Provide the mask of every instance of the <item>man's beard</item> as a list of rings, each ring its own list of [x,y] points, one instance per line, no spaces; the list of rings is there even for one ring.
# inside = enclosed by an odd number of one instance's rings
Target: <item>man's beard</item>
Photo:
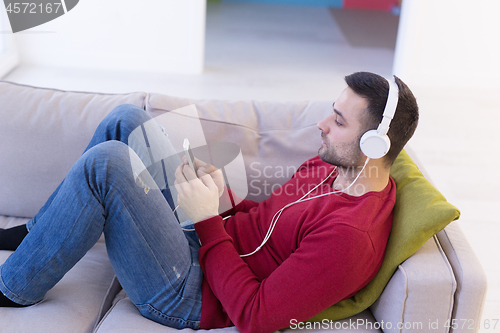
[[[344,156],[340,156],[337,152],[331,145],[323,135],[322,138],[325,143],[325,145],[318,149],[318,154],[321,160],[328,163],[339,167],[340,168],[349,169],[361,167],[364,163],[365,157],[360,148],[359,143],[360,137],[353,141],[347,144],[343,144],[342,151],[344,152]]]

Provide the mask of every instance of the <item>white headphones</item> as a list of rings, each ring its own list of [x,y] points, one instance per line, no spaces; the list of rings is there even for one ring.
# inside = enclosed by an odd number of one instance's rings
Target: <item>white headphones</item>
[[[387,79],[389,86],[389,91],[387,100],[383,115],[383,119],[376,130],[370,130],[364,133],[360,140],[360,147],[363,154],[371,159],[377,159],[386,155],[389,150],[391,145],[389,137],[387,135],[389,128],[389,126],[394,116],[397,107],[399,96],[399,91],[398,86],[394,80]]]

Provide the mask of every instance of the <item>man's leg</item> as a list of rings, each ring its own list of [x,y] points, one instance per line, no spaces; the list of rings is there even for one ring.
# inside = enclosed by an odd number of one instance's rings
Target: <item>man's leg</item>
[[[152,189],[146,193],[143,188],[137,186],[133,174],[132,165],[142,163],[138,156],[126,145],[117,141],[109,141],[95,146],[89,150],[77,161],[60,187],[51,204],[33,227],[23,242],[0,268],[0,291],[14,302],[21,304],[32,304],[38,302],[85,254],[95,244],[104,230],[108,253],[114,270],[125,291],[144,316],[171,327],[181,328],[185,327],[198,328],[201,311],[201,269],[197,261],[197,244],[187,240],[168,204],[159,189]],[[144,172],[141,176],[147,184],[154,180]]]

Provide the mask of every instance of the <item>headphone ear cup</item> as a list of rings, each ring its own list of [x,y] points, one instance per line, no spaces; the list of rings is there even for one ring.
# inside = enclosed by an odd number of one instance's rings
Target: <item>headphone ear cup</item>
[[[377,159],[382,157],[386,155],[390,148],[390,138],[386,135],[381,135],[375,130],[371,130],[364,133],[360,140],[360,148],[364,155],[372,159]]]

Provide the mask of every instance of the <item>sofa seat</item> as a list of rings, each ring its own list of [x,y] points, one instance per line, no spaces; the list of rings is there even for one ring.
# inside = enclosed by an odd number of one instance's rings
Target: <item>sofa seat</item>
[[[163,326],[149,320],[141,316],[137,309],[122,290],[117,296],[112,307],[94,333],[121,333],[129,331],[136,333],[176,333],[176,329]],[[332,322],[326,321],[323,323],[311,323],[307,324],[316,326],[307,327],[305,322],[303,326],[296,323],[292,323],[292,328],[281,330],[281,332],[347,332],[370,333],[375,333],[384,332],[378,328],[377,322],[369,309],[368,309],[359,314],[349,318]],[[200,332],[234,333],[239,332],[235,327],[228,327],[219,329],[205,330],[199,330],[185,329],[181,332],[195,333]],[[367,325],[356,325],[359,323],[364,323]]]
[[[111,304],[116,294],[118,286],[114,273],[108,258],[103,237],[98,242],[63,278],[54,288],[49,291],[41,302],[25,308],[3,308],[0,312],[0,332],[5,333],[39,332],[62,333],[91,333]],[[29,219],[0,216],[0,228],[8,228],[26,223]],[[0,251],[0,265],[4,262],[12,252],[9,251]]]

